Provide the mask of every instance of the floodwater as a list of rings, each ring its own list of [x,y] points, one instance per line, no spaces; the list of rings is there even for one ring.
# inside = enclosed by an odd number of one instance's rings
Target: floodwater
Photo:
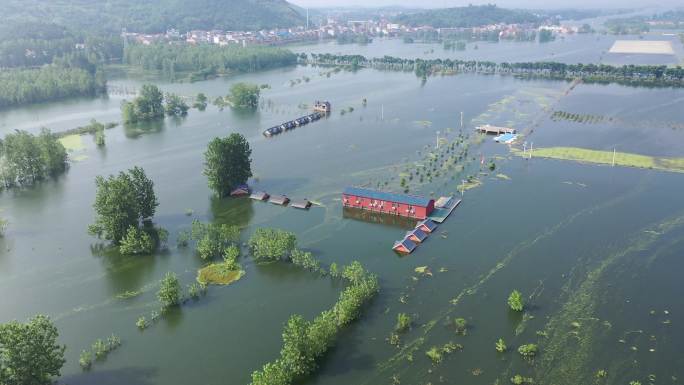
[[[380,278],[381,291],[358,320],[343,331],[306,384],[393,384],[462,383],[477,384],[507,383],[517,373],[543,384],[624,384],[634,381],[678,384],[682,377],[684,304],[681,300],[684,239],[684,178],[681,174],[515,157],[504,146],[471,134],[477,123],[508,124],[528,134],[525,140],[540,146],[571,146],[683,157],[681,123],[682,90],[581,84],[566,94],[570,83],[496,76],[466,75],[429,78],[424,85],[412,74],[367,69],[321,76],[328,68],[297,67],[188,84],[157,82],[164,90],[190,96],[202,91],[211,99],[225,94],[234,81],[248,81],[272,86],[263,92],[262,108],[252,114],[213,107],[161,123],[107,130],[107,147],[99,150],[88,135],[66,174],[32,188],[0,193],[0,215],[11,222],[0,245],[0,322],[45,313],[54,319],[67,348],[61,383],[153,385],[248,384],[251,372],[278,357],[283,323],[295,312],[309,319],[333,305],[343,286],[286,264],[256,265],[242,256],[246,276],[229,287],[210,287],[206,297],[177,309],[143,332],[134,326],[138,317],[156,310],[156,283],[168,271],[176,272],[184,284],[192,283],[202,262],[189,250],[175,248],[175,236],[194,219],[244,225],[244,239],[258,226],[278,227],[296,232],[300,247],[313,252],[325,265],[359,260]],[[421,184],[414,178],[408,182],[411,192],[426,195],[457,194],[457,185],[468,175],[478,176],[483,185],[465,192],[463,202],[440,228],[410,256],[398,257],[390,248],[408,226],[404,221],[342,212],[339,193],[348,185],[382,186],[398,191],[399,178],[424,164],[428,153],[438,154],[461,134],[471,143],[463,169],[449,169]],[[93,220],[94,178],[138,165],[153,179],[160,204],[154,221],[171,232],[170,250],[153,256],[123,257],[107,251],[85,231]],[[310,198],[323,204],[306,212],[243,199],[213,199],[202,174],[203,154],[210,139],[234,132],[245,134],[253,149],[254,188],[295,198]],[[36,131],[43,125],[58,131],[87,123],[92,117],[105,122],[119,120],[120,95],[106,99],[76,100],[3,111],[0,116],[2,134],[18,128]],[[330,99],[334,111],[328,118],[267,140],[261,130],[306,113],[299,104]],[[84,374],[77,364],[80,351],[113,333],[123,338],[123,345]],[[611,116],[626,124],[588,124],[550,119],[554,111]],[[402,350],[387,343],[399,311],[413,315],[413,329],[401,336]],[[433,366],[424,351],[451,341],[463,348],[444,357],[443,363]],[[514,288],[521,291],[529,303],[523,315],[509,311],[505,299]],[[537,342],[541,349],[533,362],[520,359],[518,345]],[[460,316],[468,321],[468,335],[458,336],[449,323]],[[140,80],[117,76],[109,84],[137,88]],[[498,338],[504,338],[509,351],[498,354],[493,346]],[[115,295],[141,289],[144,294],[124,301]],[[495,172],[480,167],[481,156],[496,163]],[[391,42],[376,57],[402,49]],[[433,276],[417,274],[415,267],[428,266]],[[327,46],[310,46],[312,51],[326,52]],[[290,79],[311,79],[290,87]],[[363,54],[370,47],[348,46]]]

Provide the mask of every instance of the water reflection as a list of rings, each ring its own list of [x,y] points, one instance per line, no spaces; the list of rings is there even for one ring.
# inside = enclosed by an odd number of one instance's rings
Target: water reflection
[[[90,385],[94,384],[103,385],[118,385],[122,384],[131,385],[151,385],[155,383],[154,379],[157,377],[158,369],[147,367],[130,367],[114,370],[97,370],[64,377],[58,382],[59,384],[80,385]]]
[[[133,123],[124,124],[124,133],[127,138],[134,139],[138,138],[143,135],[149,134],[158,133],[162,132],[165,128],[165,120],[158,120],[156,121],[143,122],[132,124]]]
[[[214,222],[225,224],[234,225],[241,227],[246,227],[250,222],[254,215],[253,201],[247,197],[233,198],[224,198],[222,199],[212,195],[210,202],[210,211]]]
[[[415,219],[394,215],[385,214],[363,210],[345,207],[343,210],[343,218],[385,225],[396,227],[407,230],[411,230],[416,226],[417,222]]]

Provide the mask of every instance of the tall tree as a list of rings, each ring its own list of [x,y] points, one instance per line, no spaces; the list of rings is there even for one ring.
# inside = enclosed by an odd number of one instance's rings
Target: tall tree
[[[225,138],[216,138],[211,141],[205,154],[205,166],[204,175],[207,176],[209,186],[218,196],[223,197],[228,195],[236,186],[246,183],[248,179],[252,176],[251,167],[251,149],[245,137],[238,133],[233,133]]]
[[[95,223],[89,227],[89,233],[119,243],[126,235],[130,226],[138,228],[140,222],[149,219],[153,216],[158,204],[153,188],[153,182],[146,177],[143,169],[136,167],[126,172],[120,172],[118,176],[111,175],[107,178],[96,176],[96,196],[94,207],[96,214]]]
[[[0,385],[47,385],[52,383],[53,377],[59,376],[61,368],[65,362],[64,357],[65,347],[57,344],[58,331],[47,316],[38,315],[24,324],[14,321],[4,324],[0,324]]]

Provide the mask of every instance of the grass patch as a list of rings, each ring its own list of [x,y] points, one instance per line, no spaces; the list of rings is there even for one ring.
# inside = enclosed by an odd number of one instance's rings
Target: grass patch
[[[81,136],[77,134],[69,135],[58,139],[59,141],[65,148],[69,152],[82,150],[85,149]]]
[[[549,147],[547,148],[535,148],[532,154],[533,157],[539,157],[598,164],[613,165],[613,151],[606,151],[594,150],[572,147]],[[615,165],[619,166],[661,170],[675,172],[684,172],[684,158],[658,158],[652,156],[620,152],[615,152]],[[516,155],[523,156],[522,151],[518,149],[512,151]]]
[[[219,285],[228,285],[240,279],[245,273],[243,270],[231,270],[226,263],[213,263],[198,270],[197,282],[206,285],[210,284]]]

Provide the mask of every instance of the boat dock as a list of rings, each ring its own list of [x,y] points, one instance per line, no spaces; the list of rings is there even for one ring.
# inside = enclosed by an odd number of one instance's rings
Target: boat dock
[[[461,203],[461,199],[455,199],[452,197],[440,197],[435,203],[435,208],[428,218],[433,221],[437,223],[443,223],[456,207]]]
[[[493,126],[488,124],[484,125],[481,125],[476,127],[476,131],[487,134],[494,134],[498,135],[505,134],[515,134],[516,132],[517,131],[513,128],[507,127]]]
[[[293,129],[313,122],[321,119],[325,114],[321,112],[314,112],[314,113],[301,117],[267,129],[262,134],[267,137],[271,137],[279,134],[283,132],[288,131]]]

